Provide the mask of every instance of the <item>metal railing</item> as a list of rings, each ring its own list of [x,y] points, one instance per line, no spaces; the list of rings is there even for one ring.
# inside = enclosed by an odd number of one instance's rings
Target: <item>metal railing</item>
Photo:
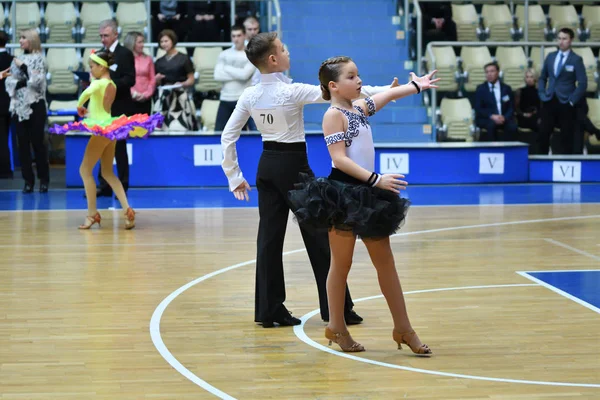
[[[416,35],[416,56],[417,68],[419,75],[422,73],[422,45],[423,41],[422,36],[422,12],[419,4],[426,2],[443,2],[446,0],[404,0],[404,28],[407,33],[410,32],[410,6],[412,3],[413,9],[413,14],[415,14],[416,24],[414,35]],[[508,4],[514,16],[515,4],[524,4],[524,23],[523,27],[524,37],[524,41],[527,42],[529,35],[529,0],[509,0]],[[497,0],[478,0],[477,4],[497,4]],[[484,44],[491,42],[481,41]],[[411,43],[411,39],[409,39],[409,43]]]
[[[557,47],[557,42],[526,42],[522,41],[518,42],[483,42],[479,41],[475,42],[451,42],[431,42],[427,44],[426,53],[429,55],[431,64],[429,70],[436,70],[436,59],[433,50],[433,46],[467,46],[471,47],[488,46],[494,47],[498,46],[517,47],[529,47],[531,46],[540,47],[540,65],[543,65],[545,58],[544,47]],[[437,113],[437,89],[431,89],[431,113],[433,134],[433,138],[437,141],[436,123]],[[600,47],[600,43],[598,42],[593,43],[587,42],[574,42],[570,45],[573,47]]]

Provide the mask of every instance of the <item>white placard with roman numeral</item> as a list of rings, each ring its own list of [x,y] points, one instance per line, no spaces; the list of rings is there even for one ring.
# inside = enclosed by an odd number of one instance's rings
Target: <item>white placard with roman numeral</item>
[[[379,172],[383,174],[409,174],[409,153],[380,153],[380,165]]]
[[[505,158],[503,153],[480,153],[479,158],[479,174],[504,174],[505,166]]]
[[[552,168],[552,177],[553,181],[558,182],[581,182],[581,162],[561,161],[554,161]]]
[[[194,145],[194,166],[212,166],[221,165],[223,159],[222,154],[222,149],[220,144],[215,145]]]

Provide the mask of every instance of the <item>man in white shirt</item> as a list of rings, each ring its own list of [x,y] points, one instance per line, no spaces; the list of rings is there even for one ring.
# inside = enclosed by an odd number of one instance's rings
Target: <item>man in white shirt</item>
[[[290,209],[286,194],[298,181],[300,172],[314,175],[308,164],[303,119],[303,106],[309,103],[325,103],[319,86],[294,83],[281,73],[290,67],[289,54],[274,32],[257,34],[248,44],[246,52],[249,60],[261,71],[261,83],[246,89],[240,98],[235,109],[222,134],[221,141],[224,158],[222,166],[229,182],[230,189],[238,200],[248,200],[249,187],[239,167],[236,146],[242,128],[252,115],[263,138],[263,150],[257,172],[257,183],[260,221],[257,242],[257,259],[255,313],[255,321],[262,323],[264,328],[273,327],[275,322],[282,326],[298,325],[302,322],[290,314],[283,304],[285,300],[285,289],[282,256],[285,233]],[[326,282],[330,264],[330,252],[327,232],[319,233],[309,233],[300,225],[301,232],[317,283],[322,320],[329,321],[329,315],[326,288]],[[352,310],[353,305],[348,289],[346,293],[345,316],[347,324],[359,324],[363,319]],[[390,87],[363,87],[362,95],[369,95],[385,91]]]
[[[474,107],[476,116],[476,124],[481,130],[480,141],[511,141],[517,139],[517,125],[515,119],[514,95],[511,87],[503,83],[499,79],[499,65],[493,61],[484,66],[486,77],[486,82],[478,86],[475,93]]]
[[[221,52],[214,70],[214,79],[223,82],[223,86],[220,95],[220,102],[217,114],[215,126],[215,131],[222,131],[225,126],[245,88],[250,87],[252,77],[256,69],[249,61],[244,50],[245,48],[245,27],[236,25],[231,28],[231,38],[234,46]]]

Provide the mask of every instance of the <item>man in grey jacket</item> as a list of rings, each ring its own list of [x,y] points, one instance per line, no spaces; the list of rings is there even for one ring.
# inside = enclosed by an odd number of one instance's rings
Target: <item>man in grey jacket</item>
[[[583,141],[581,130],[576,119],[576,108],[585,94],[587,87],[587,79],[583,59],[571,50],[571,44],[575,34],[570,28],[562,28],[558,35],[558,44],[559,50],[548,55],[545,60],[538,83],[538,93],[542,103],[540,133],[538,139],[538,153],[543,154],[548,154],[550,138],[555,126],[558,125],[560,132],[559,140],[553,141],[556,145],[553,149],[553,154],[573,154],[575,150],[580,151],[578,143]]]
[[[577,126],[576,115],[576,109],[587,88],[587,78],[582,58],[571,50],[571,43],[575,35],[571,29],[563,27],[558,34],[558,46],[559,50],[549,54],[544,62],[538,83],[538,91],[542,105],[540,131],[538,139],[538,153],[547,155],[550,144],[550,136],[558,124],[560,135],[552,150],[553,154],[572,154],[579,141],[583,142],[583,138],[579,138],[582,132]]]

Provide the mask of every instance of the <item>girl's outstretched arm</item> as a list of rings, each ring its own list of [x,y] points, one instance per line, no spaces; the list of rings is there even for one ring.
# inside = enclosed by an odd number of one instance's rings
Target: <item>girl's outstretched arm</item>
[[[440,78],[432,79],[437,70],[435,70],[430,73],[421,77],[417,77],[414,73],[410,72],[410,77],[411,81],[409,83],[391,88],[381,93],[374,94],[371,98],[374,101],[376,110],[380,110],[391,101],[399,99],[413,94],[417,94],[424,90],[437,87],[436,83],[440,80]],[[369,110],[365,101],[361,99],[355,102],[355,104],[361,107],[368,116],[374,114],[375,110]]]

